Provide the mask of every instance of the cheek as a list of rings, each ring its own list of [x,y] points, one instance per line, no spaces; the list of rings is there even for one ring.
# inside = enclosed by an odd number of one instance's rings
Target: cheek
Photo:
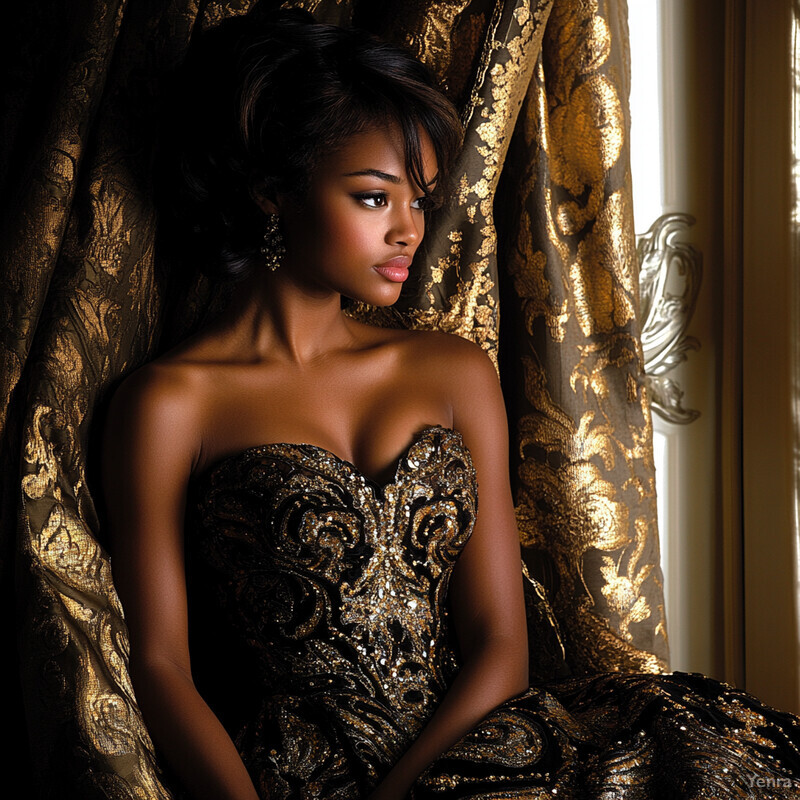
[[[320,217],[318,226],[320,245],[331,254],[335,250],[339,256],[352,256],[358,253],[375,249],[375,240],[379,230],[378,220],[356,210],[336,207]]]

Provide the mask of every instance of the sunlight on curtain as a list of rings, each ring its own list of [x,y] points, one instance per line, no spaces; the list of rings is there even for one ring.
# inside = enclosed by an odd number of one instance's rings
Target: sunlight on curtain
[[[630,96],[631,118],[631,167],[633,182],[634,223],[637,233],[643,233],[663,212],[663,123],[660,61],[661,57],[660,38],[660,0],[637,0],[628,6],[631,59],[631,91]]]
[[[628,17],[630,37],[631,69],[630,107],[631,111],[630,155],[633,191],[634,222],[636,233],[644,233],[664,212],[663,193],[664,153],[662,83],[661,76],[661,53],[660,0],[638,0],[628,5]],[[664,598],[667,620],[674,619],[673,608],[680,598],[671,590],[670,525],[669,505],[671,483],[669,479],[670,450],[668,437],[663,429],[665,424],[654,416],[653,425],[653,442],[656,488],[658,525],[662,558],[661,563],[664,580]]]

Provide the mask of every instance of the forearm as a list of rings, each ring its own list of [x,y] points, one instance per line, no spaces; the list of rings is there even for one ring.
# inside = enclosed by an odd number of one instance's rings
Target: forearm
[[[230,737],[216,716],[198,693],[192,680],[185,672],[168,663],[138,669],[134,675],[135,690],[148,728],[169,765],[188,791],[192,800],[260,800],[251,779]]]
[[[453,745],[491,711],[506,700],[525,690],[528,686],[527,663],[521,658],[509,658],[509,648],[515,649],[518,644],[496,642],[483,648],[466,661],[436,711],[415,741],[382,782],[371,798],[375,800],[388,800],[405,797],[414,781],[429,764]]]

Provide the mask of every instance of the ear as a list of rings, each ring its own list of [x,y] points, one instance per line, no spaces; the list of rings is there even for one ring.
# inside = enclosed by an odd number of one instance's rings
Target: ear
[[[282,198],[279,194],[269,190],[268,186],[262,185],[260,186],[251,186],[249,193],[255,204],[261,209],[264,214],[281,214]]]
[[[279,204],[272,200],[254,191],[251,194],[253,200],[260,209],[266,214],[280,214]]]

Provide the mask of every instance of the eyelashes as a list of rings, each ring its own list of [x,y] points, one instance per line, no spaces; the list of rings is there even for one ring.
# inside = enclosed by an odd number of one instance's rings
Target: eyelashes
[[[385,207],[387,200],[387,195],[383,192],[368,192],[355,194],[352,196],[365,206],[372,208],[380,208]]]
[[[434,210],[437,206],[433,196],[425,195],[414,201],[417,205],[415,207],[421,210],[426,212]]]
[[[356,200],[367,207],[372,208],[384,208],[388,203],[388,193],[379,191],[370,191],[372,192],[357,193],[352,195]],[[431,210],[437,206],[434,200],[431,196],[424,195],[416,199],[412,203],[412,207],[418,210],[427,211]]]

